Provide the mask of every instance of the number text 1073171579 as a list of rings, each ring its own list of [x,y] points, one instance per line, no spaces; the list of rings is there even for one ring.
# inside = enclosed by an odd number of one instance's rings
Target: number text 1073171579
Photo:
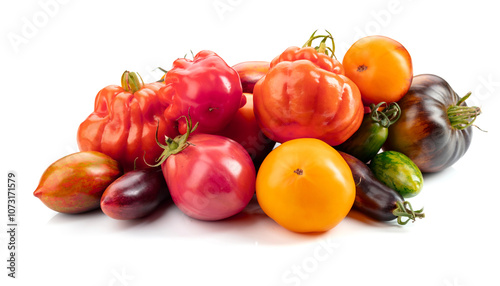
[[[7,173],[7,238],[7,242],[8,256],[6,261],[7,263],[8,276],[12,278],[16,278],[16,266],[18,262],[16,253],[18,252],[17,245],[17,222],[16,217],[17,211],[16,206],[17,202],[16,199],[17,179],[17,175],[13,171]]]

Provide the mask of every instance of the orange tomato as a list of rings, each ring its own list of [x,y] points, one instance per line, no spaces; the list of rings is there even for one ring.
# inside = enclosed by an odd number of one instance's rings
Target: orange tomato
[[[361,93],[363,104],[367,106],[381,102],[396,102],[404,96],[408,90],[411,84],[413,76],[413,71],[411,57],[409,53],[403,45],[393,39],[383,36],[367,36],[356,41],[349,49],[346,53],[343,59],[343,64],[345,71],[345,75],[351,79],[358,87]]]
[[[324,141],[332,146],[339,145],[348,139],[359,127],[363,118],[363,105],[359,90],[353,81],[341,74],[343,70],[340,62],[331,58],[325,54],[320,53],[311,47],[300,48],[291,46],[281,54],[273,59],[269,70],[266,75],[257,82],[254,88],[254,111],[256,120],[266,136],[272,140],[282,143],[291,139],[304,138],[316,138]]]
[[[275,148],[266,158],[259,169],[256,181],[256,191],[257,199],[263,211],[271,218],[286,229],[296,232],[324,232],[334,227],[343,220],[350,210],[354,202],[355,196],[355,184],[351,170],[340,154],[328,144],[318,139],[310,138],[300,138],[288,141]]]

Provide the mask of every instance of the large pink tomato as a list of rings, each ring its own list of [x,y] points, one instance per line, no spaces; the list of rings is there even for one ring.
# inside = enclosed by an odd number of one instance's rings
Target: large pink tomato
[[[208,134],[195,134],[189,135],[190,130],[189,126],[187,133],[167,143],[161,165],[173,201],[181,211],[193,218],[204,220],[218,220],[227,218],[236,214],[243,210],[248,204],[255,192],[255,186],[256,172],[251,158],[245,149],[240,144],[233,140],[223,136]]]

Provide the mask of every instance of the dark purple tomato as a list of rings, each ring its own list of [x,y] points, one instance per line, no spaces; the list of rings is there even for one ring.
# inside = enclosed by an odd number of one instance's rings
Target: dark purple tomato
[[[169,195],[166,181],[160,168],[149,168],[130,171],[126,173],[111,184],[108,187],[103,194],[100,203],[102,211],[109,217],[120,220],[130,220],[144,217],[152,213]]]

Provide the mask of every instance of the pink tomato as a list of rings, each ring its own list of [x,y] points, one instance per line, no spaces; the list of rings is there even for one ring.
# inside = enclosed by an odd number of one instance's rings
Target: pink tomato
[[[202,220],[218,220],[228,218],[242,211],[248,204],[255,192],[255,186],[256,172],[252,160],[247,152],[240,144],[233,140],[223,136],[208,134],[190,134],[191,130],[189,122],[188,124],[187,133],[167,142],[167,146],[163,146],[165,150],[160,162],[173,202],[177,205],[180,210],[190,217]]]

